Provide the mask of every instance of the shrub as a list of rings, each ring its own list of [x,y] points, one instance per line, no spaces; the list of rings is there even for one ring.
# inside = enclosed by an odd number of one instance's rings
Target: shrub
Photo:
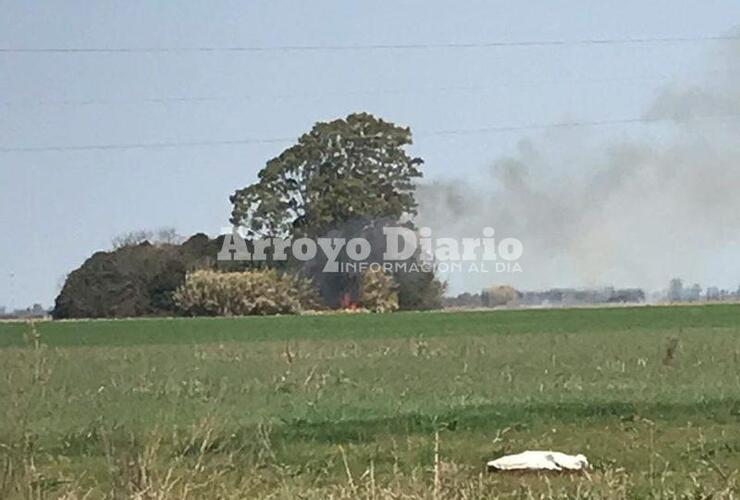
[[[399,302],[399,306],[401,310],[428,310],[441,309],[444,295],[446,291],[446,283],[441,281],[436,278],[434,272],[423,270],[395,274],[395,279],[398,284]]]
[[[396,267],[391,275],[398,298],[399,310],[420,310],[441,309],[446,285],[437,279],[431,266],[420,261],[421,252],[418,248],[416,253],[401,263],[405,265]],[[352,303],[361,303],[362,273],[359,268],[352,267],[358,263],[342,252],[337,259],[342,267],[342,272],[322,272],[328,260],[323,252],[318,252],[315,258],[303,263],[300,269],[303,274],[312,278],[326,306],[332,308],[345,308],[348,300]],[[354,238],[363,238],[371,243],[371,253],[362,261],[367,264],[382,264],[385,260],[384,255],[387,250],[385,228],[401,226],[413,230],[414,226],[409,223],[401,223],[393,218],[383,217],[378,218],[358,217],[354,220],[336,224],[322,233],[321,237],[344,238],[347,242]]]
[[[520,293],[512,287],[507,285],[496,286],[483,290],[482,295],[482,302],[485,307],[493,307],[511,305],[517,304],[520,297]]]
[[[172,299],[173,292],[184,282],[186,274],[189,270],[213,266],[213,260],[220,247],[220,240],[211,240],[205,235],[199,233],[181,245],[163,244],[153,245],[146,241],[137,245],[125,245],[116,250],[96,253],[86,260],[83,265],[68,276],[56,301],[53,313],[54,318],[88,318],[172,315],[177,312]]]
[[[361,280],[360,299],[360,305],[368,310],[379,313],[396,311],[399,307],[398,293],[396,291],[396,286],[392,278],[386,274],[379,268],[369,268],[363,272]]]
[[[226,273],[209,270],[200,270],[188,274],[183,285],[177,289],[173,296],[174,302],[183,313],[196,316],[232,316],[282,314],[296,314],[307,308],[314,308],[317,303],[316,295],[310,281],[302,278],[268,269]]]

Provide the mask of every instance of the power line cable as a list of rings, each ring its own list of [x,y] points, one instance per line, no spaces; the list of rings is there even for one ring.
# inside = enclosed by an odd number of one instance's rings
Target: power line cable
[[[141,143],[111,144],[59,146],[21,147],[17,148],[9,147],[0,147],[0,153],[19,152],[55,152],[107,150],[157,149],[168,149],[184,147],[202,147],[259,144],[282,143],[287,143],[295,140],[295,138],[265,138],[263,139],[242,139],[232,140],[210,141],[159,142]]]
[[[322,52],[355,51],[412,50],[504,48],[515,47],[555,47],[621,45],[666,44],[679,44],[703,42],[732,41],[740,41],[740,35],[716,35],[718,36],[668,37],[602,38],[571,40],[532,40],[510,41],[470,42],[392,44],[322,45],[244,46],[227,46],[223,47],[211,46],[167,47],[50,47],[28,48],[0,47],[0,53],[23,54],[46,53],[54,54],[115,53],[192,53],[245,52]]]
[[[210,141],[159,142],[104,144],[93,145],[61,146],[7,147],[0,147],[0,153],[64,152],[76,151],[154,149],[169,149],[185,147],[207,147],[239,145],[283,143],[295,142],[296,138],[264,138]],[[679,117],[663,118],[642,118],[584,121],[573,121],[537,124],[496,126],[471,129],[455,129],[432,131],[416,133],[415,137],[424,137],[447,136],[511,132],[569,128],[596,127],[615,125],[644,124],[667,122],[673,122],[683,118]],[[687,121],[719,120],[734,119],[740,118],[740,114],[726,114],[722,115],[698,116],[683,119]],[[373,140],[373,136],[354,137],[354,139]]]
[[[672,79],[675,75],[640,75],[629,77],[573,78],[551,79],[515,80],[498,82],[488,85],[468,85],[403,89],[341,90],[314,93],[307,92],[224,96],[172,96],[112,99],[104,98],[91,98],[44,100],[17,100],[0,102],[3,106],[77,106],[119,104],[132,103],[136,102],[158,104],[198,103],[221,102],[248,101],[259,99],[285,99],[348,96],[367,96],[467,92],[485,91],[521,85],[553,85],[564,84],[663,81]],[[734,75],[739,73],[730,71],[714,70],[702,74],[723,75]]]

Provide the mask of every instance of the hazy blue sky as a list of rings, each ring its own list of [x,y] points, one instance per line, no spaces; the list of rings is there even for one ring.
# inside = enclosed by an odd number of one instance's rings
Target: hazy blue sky
[[[576,120],[618,119],[639,116],[667,80],[688,78],[713,45],[706,43],[640,45],[488,48],[459,50],[206,53],[0,53],[0,148],[296,137],[315,122],[365,110],[411,127],[418,134],[413,151],[425,158],[427,179],[469,177],[532,132],[434,136],[433,131]],[[35,1],[0,1],[0,48],[247,46],[400,44],[645,37],[701,37],[725,34],[740,21],[740,1],[637,0],[412,2],[284,1],[143,2]],[[132,229],[174,226],[182,233],[216,233],[228,220],[230,192],[251,182],[266,160],[282,151],[285,143],[164,149],[48,152],[0,152],[0,305],[19,307],[38,301],[50,306],[66,273],[79,266],[94,250],[106,248],[114,235]],[[157,102],[150,99],[208,97],[201,102]],[[598,134],[624,134],[626,127],[609,127]]]

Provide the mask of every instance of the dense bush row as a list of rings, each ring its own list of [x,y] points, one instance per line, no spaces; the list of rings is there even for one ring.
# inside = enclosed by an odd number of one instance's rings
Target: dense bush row
[[[182,244],[138,242],[126,244],[114,250],[96,253],[69,275],[58,297],[52,314],[56,318],[104,318],[175,315],[256,314],[286,313],[308,308],[314,309],[358,306],[378,312],[440,308],[444,287],[431,272],[397,272],[390,276],[380,272],[322,273],[324,262],[318,259],[308,263],[286,262],[269,266],[277,272],[264,274],[257,265],[250,262],[218,262],[216,257],[224,242],[221,238],[211,239],[201,233],[192,237]],[[204,288],[206,276],[221,283],[228,281],[228,286],[212,296],[204,292],[200,297],[206,302],[196,303],[195,279]],[[235,272],[253,271],[251,284],[233,282],[223,277],[215,278],[207,274],[195,274],[196,271]],[[316,295],[309,302],[306,288],[309,282],[293,276],[307,276]],[[358,232],[358,235],[378,239],[382,227],[376,226],[373,234]],[[266,293],[268,298],[258,303],[251,302],[256,293]],[[274,290],[263,284],[273,278],[278,288]],[[187,287],[181,288],[190,272],[191,280]],[[293,289],[289,293],[283,290],[289,283]],[[219,297],[217,302],[205,300],[210,297]],[[378,254],[384,249],[377,241]],[[291,297],[287,303],[280,294]],[[178,288],[180,305],[175,299]],[[301,306],[294,303],[297,296]],[[234,277],[237,282],[246,278]],[[229,292],[235,295],[227,299]]]
[[[381,269],[375,268],[368,268],[362,275],[360,294],[360,305],[366,309],[379,313],[396,311],[399,307],[398,294],[396,291],[396,285],[392,277],[384,273]]]
[[[219,240],[210,240],[206,235],[200,234],[192,237],[182,245],[170,244],[151,244],[146,241],[133,245],[126,245],[112,251],[94,253],[81,267],[69,274],[58,297],[52,314],[56,318],[91,318],[171,315],[175,313],[175,306],[172,300],[172,294],[183,282],[188,270],[212,266],[220,245]]]
[[[195,316],[232,316],[282,314],[295,314],[307,309],[315,309],[318,304],[317,295],[310,281],[299,277],[281,273],[272,269],[257,269],[243,272],[221,272],[209,270],[200,270],[188,274],[183,285],[179,287],[173,295],[174,304],[185,314]]]

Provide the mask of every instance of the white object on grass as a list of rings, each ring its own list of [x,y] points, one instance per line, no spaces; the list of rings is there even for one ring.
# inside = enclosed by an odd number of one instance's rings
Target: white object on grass
[[[590,466],[585,456],[581,454],[575,455],[569,455],[564,453],[552,451],[527,451],[514,455],[506,456],[487,462],[488,470],[509,471],[524,471],[529,470],[533,471],[540,470],[560,471],[564,470],[571,471],[578,471],[585,470]]]

